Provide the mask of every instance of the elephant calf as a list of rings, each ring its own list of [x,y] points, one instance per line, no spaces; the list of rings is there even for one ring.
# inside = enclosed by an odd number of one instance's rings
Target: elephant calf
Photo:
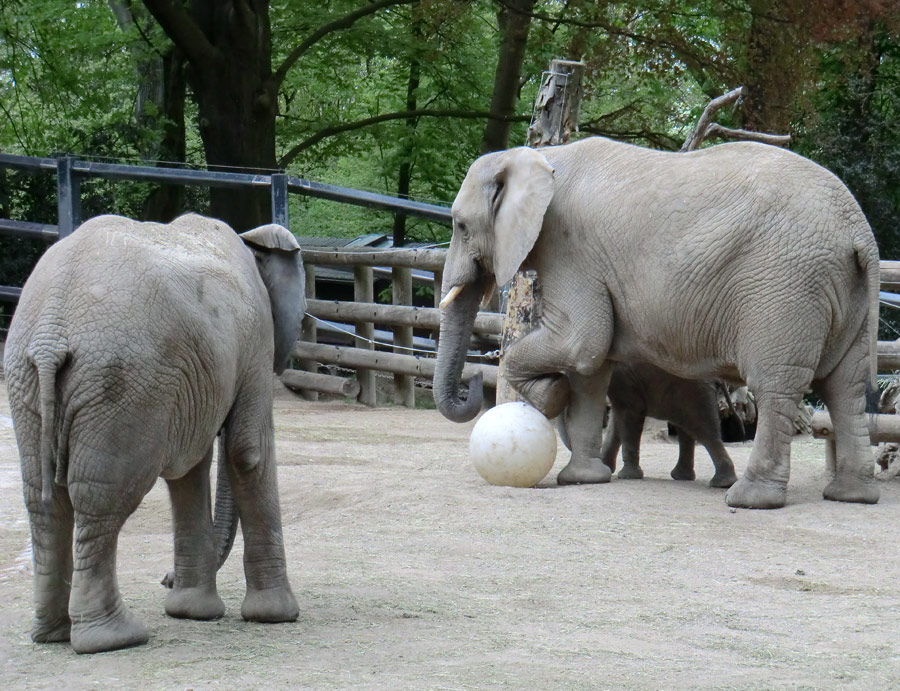
[[[641,479],[643,475],[639,460],[640,439],[646,416],[669,421],[678,430],[679,458],[670,475],[677,480],[695,480],[694,455],[696,440],[705,447],[715,465],[715,474],[709,483],[710,487],[728,488],[737,481],[733,463],[722,442],[716,386],[713,382],[680,379],[651,364],[618,363],[613,367],[607,392],[611,407],[608,429],[602,443],[600,458],[614,472],[618,451],[622,447],[623,467],[617,476],[624,479]],[[565,415],[559,417],[561,435],[566,442]]]
[[[215,619],[225,612],[216,590],[217,551],[211,512],[209,478],[213,443],[220,430],[223,436],[219,467],[226,474],[243,531],[246,593],[241,612],[246,620],[277,622],[296,620],[299,610],[287,578],[276,477],[272,414],[272,370],[282,370],[304,314],[303,271],[297,240],[282,226],[263,226],[239,236],[223,222],[188,214],[167,225],[137,222],[114,216],[96,217],[47,250],[26,283],[6,341],[5,366],[33,543],[35,619],[31,638],[37,642],[70,640],[75,652],[90,653],[146,643],[149,631],[122,603],[115,570],[117,540],[122,525],[160,476],[167,480],[172,502],[175,538],[174,586],[166,598],[166,613],[179,618]]]

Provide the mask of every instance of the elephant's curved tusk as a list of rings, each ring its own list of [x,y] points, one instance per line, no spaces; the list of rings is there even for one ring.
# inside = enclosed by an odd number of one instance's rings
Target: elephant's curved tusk
[[[439,308],[443,309],[450,305],[458,296],[461,291],[463,290],[463,286],[459,285],[454,285],[442,299],[439,304]]]
[[[482,300],[480,307],[482,311],[487,309],[492,298],[495,290],[495,285],[492,281],[488,286]]]

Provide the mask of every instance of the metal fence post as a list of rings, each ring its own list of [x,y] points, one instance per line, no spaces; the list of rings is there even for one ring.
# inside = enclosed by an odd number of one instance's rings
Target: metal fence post
[[[80,190],[80,179],[74,171],[74,156],[65,156],[57,160],[58,225],[59,240],[71,234],[81,224]]]
[[[271,192],[272,222],[283,226],[289,228],[288,187],[288,176],[283,173],[276,173],[271,175]]]

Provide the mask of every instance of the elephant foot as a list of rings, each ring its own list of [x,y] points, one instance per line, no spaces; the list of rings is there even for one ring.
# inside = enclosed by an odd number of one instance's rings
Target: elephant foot
[[[77,615],[73,615],[73,623],[71,631],[71,642],[73,650],[78,654],[103,652],[145,644],[149,638],[149,633],[145,625],[134,615],[122,606],[112,614],[98,619],[87,621],[80,621]]]
[[[636,480],[643,479],[644,475],[643,471],[639,465],[631,464],[625,464],[618,473],[617,478],[625,480]]]
[[[727,472],[716,472],[709,483],[709,487],[714,488],[724,488],[726,489],[732,487],[737,481],[737,477],[734,471],[731,470]]]
[[[214,584],[204,586],[180,588],[176,587],[169,591],[165,603],[166,614],[172,617],[199,620],[213,620],[222,617],[225,612],[224,603],[218,595]]]
[[[561,374],[555,374],[537,377],[514,386],[526,400],[530,404],[542,413],[550,420],[560,415],[568,405],[570,396],[570,388],[569,379]]]
[[[289,585],[285,585],[266,589],[256,589],[248,587],[246,595],[241,608],[241,614],[244,620],[269,623],[295,622],[299,615],[299,607]]]
[[[733,484],[726,494],[725,501],[729,506],[739,508],[766,509],[780,508],[784,506],[786,501],[786,483],[770,482],[758,480],[749,480],[746,475]]]
[[[670,473],[672,479],[680,481],[694,481],[696,478],[696,474],[693,467],[683,467],[677,464]]]
[[[52,620],[35,619],[31,631],[32,642],[39,643],[66,642],[70,640],[72,623],[70,618],[67,613]]]
[[[879,500],[881,491],[873,479],[863,480],[854,477],[838,476],[827,485],[823,492],[824,498],[828,500],[855,503],[876,504]]]
[[[612,473],[609,467],[599,459],[591,458],[584,460],[577,460],[574,456],[557,477],[558,485],[591,484],[610,483]]]

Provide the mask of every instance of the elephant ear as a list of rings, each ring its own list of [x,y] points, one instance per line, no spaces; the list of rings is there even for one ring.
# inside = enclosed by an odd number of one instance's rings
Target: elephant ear
[[[543,223],[544,215],[553,195],[553,180],[554,170],[545,157],[535,150],[525,147],[508,150],[501,155],[501,168],[495,173],[493,192],[494,197],[492,207],[494,223],[493,269],[498,287],[506,284],[514,275],[526,258],[537,240]]]
[[[274,347],[273,370],[280,375],[285,369],[291,350],[299,335],[301,324],[306,308],[304,271],[299,245],[293,235],[284,227],[276,224],[268,224],[240,234],[241,238],[255,256],[258,271],[269,295],[274,335]]]

